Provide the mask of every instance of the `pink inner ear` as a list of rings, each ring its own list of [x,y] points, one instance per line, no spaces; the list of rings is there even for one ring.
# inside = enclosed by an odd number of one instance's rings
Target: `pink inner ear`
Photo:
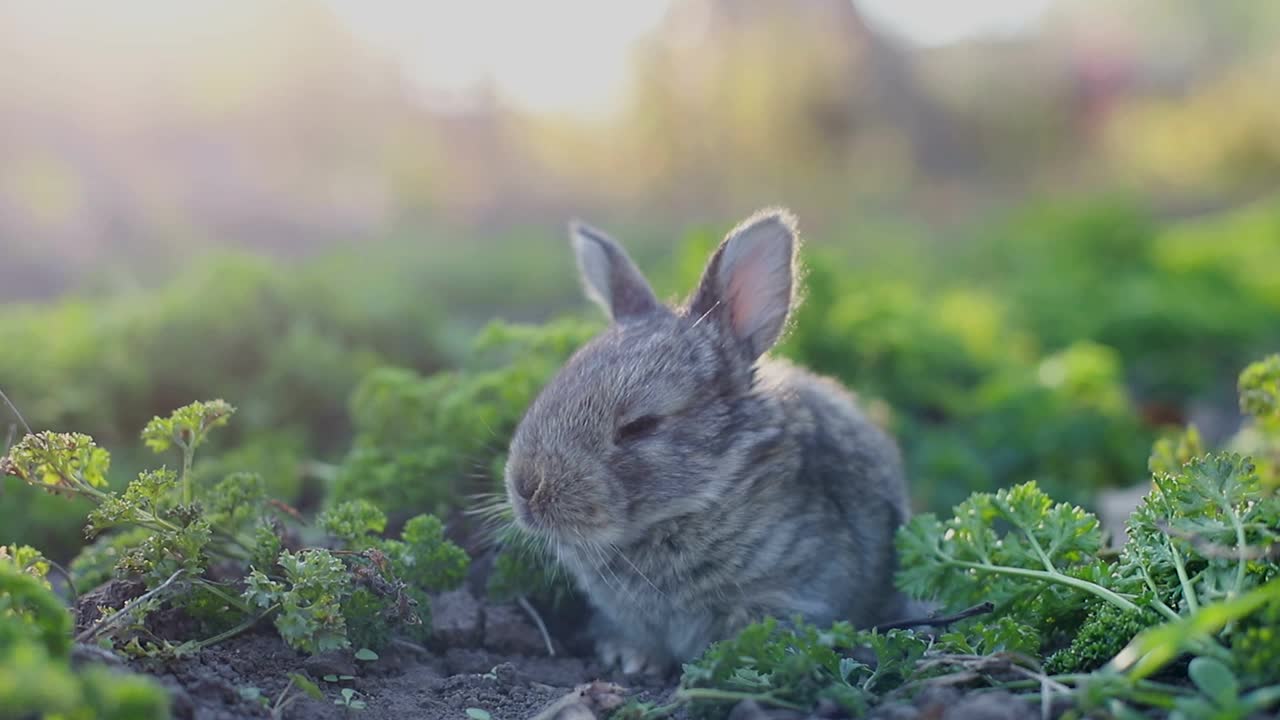
[[[730,276],[725,296],[728,300],[732,328],[736,337],[748,339],[786,309],[786,301],[780,297],[785,291],[784,276],[777,271],[781,270],[772,266],[768,242],[757,242],[746,255],[738,259],[730,270]]]

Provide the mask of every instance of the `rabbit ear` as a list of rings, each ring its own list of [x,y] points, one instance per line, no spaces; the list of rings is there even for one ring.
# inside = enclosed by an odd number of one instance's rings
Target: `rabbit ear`
[[[602,307],[614,321],[623,321],[654,312],[661,306],[648,283],[621,247],[602,232],[576,220],[570,223],[570,233],[580,274],[588,297]]]
[[[691,303],[689,313],[698,318],[709,316],[720,322],[739,343],[752,360],[758,358],[776,342],[782,332],[792,304],[795,272],[793,266],[797,238],[794,218],[787,210],[763,211],[745,221],[727,235],[711,258]]]

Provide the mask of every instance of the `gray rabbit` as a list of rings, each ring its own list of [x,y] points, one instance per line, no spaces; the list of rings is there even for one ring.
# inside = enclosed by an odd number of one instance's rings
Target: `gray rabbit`
[[[613,319],[609,327],[577,352],[537,397],[512,437],[505,482],[518,526],[544,538],[596,608],[596,635],[602,659],[628,673],[664,673],[765,615],[785,620],[798,615],[819,625],[847,619],[860,627],[898,618],[906,605],[893,587],[894,531],[910,514],[901,456],[894,441],[860,412],[853,396],[838,383],[763,354],[780,338],[795,300],[797,236],[793,217],[782,209],[756,214],[729,233],[712,256],[696,291],[681,308],[665,307],[621,247],[595,229],[574,222],[570,232],[586,291]]]

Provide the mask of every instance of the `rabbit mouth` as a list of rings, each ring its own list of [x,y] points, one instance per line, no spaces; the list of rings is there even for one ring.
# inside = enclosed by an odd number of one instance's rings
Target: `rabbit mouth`
[[[554,508],[543,508],[540,512],[536,512],[524,503],[516,503],[514,516],[516,523],[523,531],[542,536],[559,545],[581,547],[594,546],[616,542],[622,534],[621,529],[604,517],[600,517],[598,522],[592,522],[587,518],[575,517],[559,512]]]

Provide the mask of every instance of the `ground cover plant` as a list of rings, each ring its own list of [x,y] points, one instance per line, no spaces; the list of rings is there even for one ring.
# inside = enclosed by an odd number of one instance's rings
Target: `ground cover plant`
[[[1027,212],[979,245],[1018,270],[942,273],[940,267],[982,266],[978,252],[952,248],[911,276],[878,277],[837,246],[805,248],[807,299],[780,353],[845,380],[902,441],[920,514],[899,534],[902,589],[938,603],[940,617],[871,630],[763,622],[716,646],[664,683],[616,676],[593,660],[582,601],[552,558],[508,531],[500,489],[505,445],[524,408],[555,369],[600,326],[568,313],[542,325],[496,322],[456,335],[426,328],[395,339],[413,304],[359,291],[347,296],[301,282],[246,334],[196,297],[218,297],[217,284],[200,286],[153,336],[161,339],[187,318],[212,358],[263,343],[273,348],[265,366],[255,346],[250,375],[281,380],[237,386],[216,362],[151,361],[167,351],[157,344],[127,374],[94,382],[89,341],[111,346],[102,329],[67,339],[79,360],[2,376],[20,410],[27,394],[63,409],[30,411],[5,443],[0,574],[0,706],[52,717],[591,717],[907,717],[1003,711],[1005,716],[1241,718],[1275,713],[1280,697],[1276,534],[1280,529],[1280,358],[1263,354],[1280,336],[1280,295],[1258,266],[1280,234],[1275,205],[1166,227],[1117,205]],[[1131,516],[1119,548],[1094,514],[1098,489],[1145,481],[1153,488]],[[36,329],[67,307],[5,319],[11,336],[56,345]],[[695,233],[669,268],[666,284],[675,288],[706,241]],[[299,303],[308,307],[318,332],[278,331]],[[277,291],[265,271],[248,283],[258,301]],[[223,386],[237,402],[186,402]],[[138,400],[148,377],[182,379]],[[365,316],[379,321],[352,342]],[[67,391],[44,393],[66,374]],[[1025,251],[1014,238],[1042,238]]]

